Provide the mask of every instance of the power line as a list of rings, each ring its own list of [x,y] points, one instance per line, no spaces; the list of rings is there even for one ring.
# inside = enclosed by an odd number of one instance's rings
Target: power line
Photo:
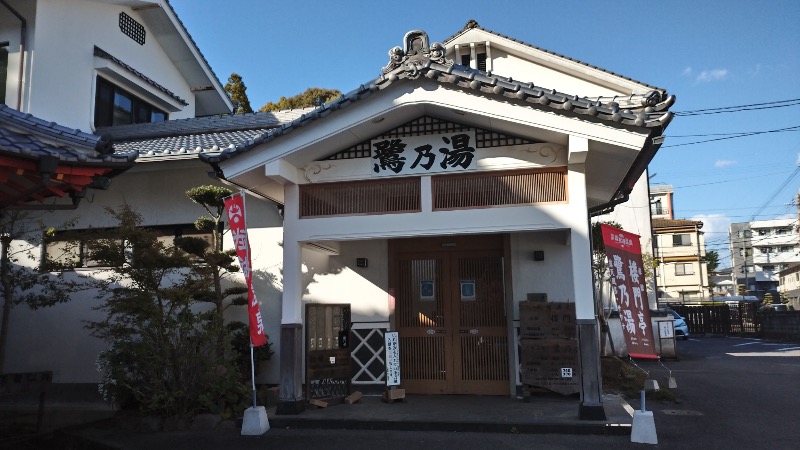
[[[756,212],[751,219],[752,222],[774,198],[800,173],[800,165],[794,171],[779,187],[768,199]]]
[[[796,131],[800,130],[800,125],[778,129],[743,133],[736,135],[704,140],[692,142],[677,144],[667,145],[663,145],[662,148],[685,146],[717,141],[726,140],[757,135],[764,134],[784,132],[791,131]]]
[[[686,111],[679,112],[675,112],[675,116],[685,116],[704,115],[725,113],[778,108],[800,105],[800,98],[792,99],[761,103],[723,107],[711,108]]]

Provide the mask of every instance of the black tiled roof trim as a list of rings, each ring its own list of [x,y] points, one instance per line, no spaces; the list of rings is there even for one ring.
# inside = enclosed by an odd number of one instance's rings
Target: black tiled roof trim
[[[94,48],[94,56],[109,60],[121,66],[139,78],[163,92],[183,105],[188,107],[189,103],[185,100],[178,96],[168,89],[148,77],[139,71],[105,51],[96,46]]]
[[[7,152],[33,159],[46,155],[55,156],[64,163],[99,164],[103,165],[116,164],[129,165],[135,161],[138,155],[134,152],[114,153],[110,142],[100,136],[83,132],[79,130],[65,127],[15,110],[0,103],[0,152]]]
[[[630,100],[639,99],[640,107],[621,109],[617,102],[606,102],[560,93],[553,90],[536,86],[532,83],[523,83],[458,65],[446,66],[427,59],[412,67],[403,64],[387,73],[327,104],[321,106],[288,123],[273,129],[232,149],[227,149],[217,154],[200,154],[201,160],[213,164],[226,160],[303,126],[314,120],[324,117],[391,85],[399,80],[423,76],[444,85],[448,84],[461,89],[481,92],[485,95],[501,96],[506,101],[538,108],[555,110],[572,115],[581,116],[624,127],[659,129],[663,131],[675,114],[667,110],[676,101],[674,96],[667,96],[661,91],[655,90],[643,95],[625,97]],[[654,135],[661,135],[660,130]]]
[[[297,109],[272,112],[260,112],[244,114],[229,114],[181,119],[158,122],[122,125],[98,128],[96,133],[113,138],[115,142],[123,141],[152,139],[161,137],[165,138],[184,135],[219,133],[231,131],[238,131],[264,129],[272,128],[292,120],[304,113],[312,111],[316,108]]]

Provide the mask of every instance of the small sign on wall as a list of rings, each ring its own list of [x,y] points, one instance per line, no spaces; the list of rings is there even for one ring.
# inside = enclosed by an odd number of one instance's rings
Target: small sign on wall
[[[385,339],[386,363],[386,386],[400,386],[400,371],[399,348],[399,339],[398,332],[385,332]]]
[[[430,280],[421,280],[420,283],[420,301],[434,301],[435,297],[435,285],[434,281]]]
[[[474,280],[461,280],[460,284],[461,296],[461,301],[472,301],[476,300],[476,286]]]
[[[674,325],[673,321],[669,320],[669,321],[658,321],[659,327],[659,336],[662,338],[674,338]]]

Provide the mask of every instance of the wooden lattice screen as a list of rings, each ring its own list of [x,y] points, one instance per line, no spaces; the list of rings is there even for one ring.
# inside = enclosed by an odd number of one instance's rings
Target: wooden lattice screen
[[[558,169],[498,172],[474,174],[433,176],[432,181],[434,210],[468,208],[505,205],[567,202],[567,178],[566,169]]]
[[[420,178],[400,178],[373,181],[309,184],[300,186],[300,216],[304,218],[324,216],[366,214],[377,214],[421,211]]]

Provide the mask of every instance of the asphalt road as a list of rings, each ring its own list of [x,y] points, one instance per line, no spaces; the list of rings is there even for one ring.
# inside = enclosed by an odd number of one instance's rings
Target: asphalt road
[[[670,369],[677,383],[674,401],[647,400],[646,409],[653,412],[659,444],[631,444],[629,436],[558,435],[380,431],[286,429],[272,429],[262,436],[232,438],[228,434],[197,432],[185,433],[165,441],[162,432],[138,436],[134,442],[125,443],[118,447],[129,449],[165,450],[234,448],[241,449],[304,449],[314,448],[355,450],[362,449],[555,449],[639,449],[644,448],[667,449],[798,449],[796,430],[800,410],[800,345],[739,338],[710,337],[678,342],[678,360],[666,360],[664,366],[651,362],[638,364],[662,385],[666,387]],[[640,409],[639,399],[630,399],[631,406]]]

